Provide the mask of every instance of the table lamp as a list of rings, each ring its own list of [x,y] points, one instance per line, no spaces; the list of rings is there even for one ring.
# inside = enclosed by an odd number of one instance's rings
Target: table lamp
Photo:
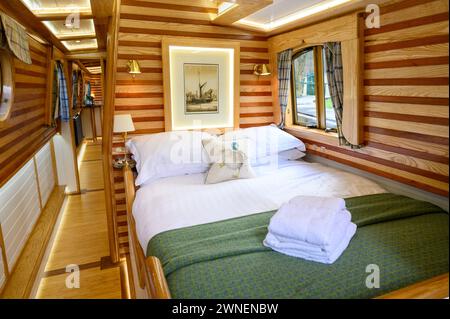
[[[124,143],[126,143],[127,137],[128,132],[136,131],[130,114],[121,114],[114,116],[114,122],[113,133],[123,133]],[[124,158],[117,159],[114,163],[114,167],[118,168],[122,168],[126,165],[133,167],[135,164],[134,160],[128,159],[126,149]]]

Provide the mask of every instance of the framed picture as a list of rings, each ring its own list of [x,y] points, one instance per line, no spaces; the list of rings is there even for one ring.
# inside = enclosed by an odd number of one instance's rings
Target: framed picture
[[[184,98],[185,114],[192,114],[219,113],[219,92],[220,88],[219,83],[219,64],[208,64],[188,63],[184,63],[183,67],[184,85]]]
[[[162,56],[164,97],[164,125],[166,131],[177,130],[208,129],[217,129],[238,128],[240,123],[239,119],[240,93],[240,42],[199,39],[195,41],[178,37],[164,36],[162,40]]]

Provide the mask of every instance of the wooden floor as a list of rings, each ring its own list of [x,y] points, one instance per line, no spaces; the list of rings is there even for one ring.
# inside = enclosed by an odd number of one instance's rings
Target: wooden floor
[[[40,282],[36,298],[126,298],[126,289],[123,289],[124,263],[112,265],[109,258],[109,252],[102,169],[101,152],[101,144],[88,141],[81,163],[80,174],[81,195],[73,195],[69,196],[61,218],[61,222],[57,231],[53,245]],[[80,270],[79,276],[80,288],[66,288],[66,279],[72,274],[65,269],[69,265],[77,265]]]

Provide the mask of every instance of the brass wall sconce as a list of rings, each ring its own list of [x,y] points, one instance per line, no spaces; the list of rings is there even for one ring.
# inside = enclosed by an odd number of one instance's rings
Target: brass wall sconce
[[[266,76],[271,75],[271,72],[270,72],[268,67],[267,64],[256,64],[254,67],[254,74],[258,76]]]
[[[141,74],[140,66],[137,60],[129,60],[127,64],[128,72],[130,74],[132,74],[133,78],[134,78],[136,74]]]

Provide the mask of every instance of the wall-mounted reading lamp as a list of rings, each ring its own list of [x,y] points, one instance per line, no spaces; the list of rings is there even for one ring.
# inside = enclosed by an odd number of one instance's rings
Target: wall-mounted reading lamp
[[[141,73],[140,66],[137,60],[129,60],[127,64],[128,72],[130,74],[132,74],[133,78],[134,78],[136,74],[140,74]]]
[[[254,74],[260,76],[266,76],[271,75],[271,73],[268,68],[267,64],[256,64],[254,67]]]

